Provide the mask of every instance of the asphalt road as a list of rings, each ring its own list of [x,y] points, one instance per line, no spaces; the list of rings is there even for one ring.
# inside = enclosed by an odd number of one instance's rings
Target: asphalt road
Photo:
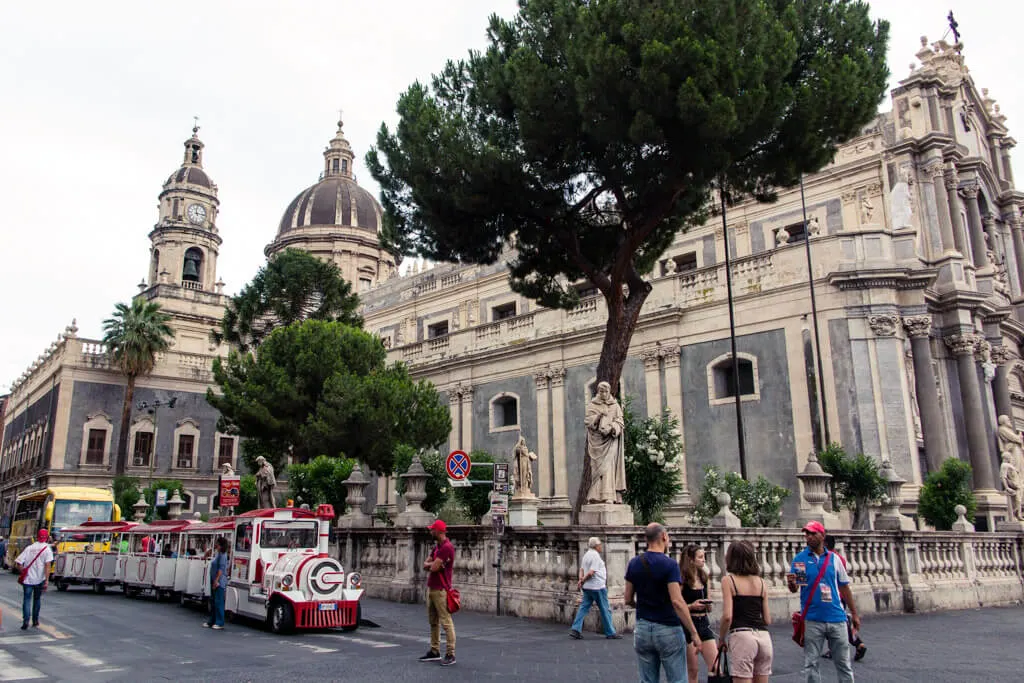
[[[40,629],[20,630],[20,588],[12,574],[0,575],[0,607],[3,611],[3,628],[0,632],[0,681],[290,681],[302,680],[384,682],[558,681],[562,682],[637,681],[631,638],[611,642],[589,632],[581,642],[567,638],[567,627],[464,611],[455,617],[458,632],[457,665],[447,668],[415,661],[429,646],[424,607],[366,600],[362,615],[379,626],[364,626],[352,634],[324,632],[278,637],[254,623],[230,623],[222,633],[200,628],[203,616],[198,610],[145,599],[129,600],[116,590],[101,596],[81,588],[44,594]],[[1014,607],[934,614],[875,617],[865,621],[863,635],[870,648],[866,658],[854,666],[858,680],[873,683],[924,681],[930,683],[1017,680],[1024,665],[1020,636],[1024,629],[1024,608]],[[789,641],[786,627],[772,629],[776,650],[773,681],[800,682],[802,652]],[[822,660],[823,681],[836,680],[830,661]]]

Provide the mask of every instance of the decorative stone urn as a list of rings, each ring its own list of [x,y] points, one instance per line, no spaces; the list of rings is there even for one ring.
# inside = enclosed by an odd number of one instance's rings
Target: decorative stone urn
[[[838,517],[824,509],[823,505],[829,498],[828,485],[833,476],[824,471],[819,464],[815,453],[811,452],[808,456],[808,461],[803,471],[796,475],[803,485],[803,498],[809,507],[808,511],[802,515],[808,521],[820,521],[827,529],[838,526]]]
[[[362,472],[360,463],[356,462],[350,475],[343,483],[346,490],[346,497],[347,511],[338,519],[337,526],[348,528],[368,528],[372,526],[372,518],[363,511],[362,506],[366,502],[365,491],[370,481]]]
[[[396,525],[406,527],[428,526],[436,517],[421,507],[422,502],[426,499],[426,483],[430,476],[422,465],[419,454],[415,454],[408,471],[399,477],[405,482],[405,492],[403,496],[406,503],[406,509],[396,517]]]
[[[167,501],[168,509],[168,515],[170,519],[176,519],[180,518],[185,501],[180,496],[179,490],[175,489],[171,498]]]
[[[900,514],[900,506],[902,502],[901,489],[905,482],[896,472],[890,460],[886,458],[882,462],[880,473],[887,486],[887,495],[875,520],[875,529],[882,530],[914,530],[915,526],[912,520]]]
[[[709,523],[711,527],[724,528],[738,528],[742,527],[742,521],[730,510],[731,500],[731,495],[723,491],[718,494],[716,499],[720,507],[719,512],[711,519]]]
[[[140,486],[139,491],[140,496],[137,502],[133,506],[133,517],[136,522],[142,522],[145,518],[149,506],[145,499],[144,493]]]

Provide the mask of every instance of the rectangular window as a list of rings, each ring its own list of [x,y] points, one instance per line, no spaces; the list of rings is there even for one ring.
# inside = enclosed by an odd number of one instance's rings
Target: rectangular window
[[[492,308],[492,321],[498,321],[516,316],[516,302],[511,302],[509,303],[498,306]]]
[[[102,465],[104,462],[104,454],[107,431],[103,429],[90,429],[89,431],[86,455],[85,464],[92,465]]]
[[[344,160],[341,160],[342,166],[342,170],[343,174],[348,172],[347,160],[343,159]]]
[[[789,233],[789,243],[801,242],[805,240],[806,232],[806,228],[805,223],[799,222],[788,226],[784,229]]]
[[[154,436],[153,432],[146,432],[138,431],[135,436],[132,465],[139,467],[145,467],[149,465],[149,459],[152,453]]]
[[[177,457],[177,468],[192,469],[193,465],[194,440],[195,436],[184,434],[179,436],[178,452]]]
[[[230,437],[221,437],[219,444],[218,458],[217,465],[218,468],[225,463],[229,464],[233,464],[234,447],[235,439]]]
[[[337,159],[333,159],[332,162],[332,171],[334,172],[338,172],[339,168],[339,160]]]
[[[359,278],[359,289],[361,292],[365,292],[369,290],[372,285],[372,280],[365,278]]]
[[[427,326],[427,338],[431,339],[446,335],[448,334],[448,321],[444,321]]]

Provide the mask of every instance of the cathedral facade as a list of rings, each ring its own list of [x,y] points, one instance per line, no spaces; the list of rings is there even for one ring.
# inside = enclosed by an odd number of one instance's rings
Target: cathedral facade
[[[742,203],[679,235],[648,277],[653,286],[634,336],[620,388],[639,415],[670,411],[679,418],[685,449],[685,492],[669,509],[669,521],[682,522],[700,489],[704,465],[739,470],[735,403],[740,396],[747,471],[793,490],[784,515],[794,520],[804,505],[797,476],[814,450],[831,441],[889,463],[904,480],[905,511],[912,513],[922,478],[952,456],[972,463],[981,527],[991,529],[1006,511],[999,483],[998,417],[1006,414],[1018,430],[1024,423],[1024,367],[1020,362],[1024,283],[1023,194],[1015,190],[1008,153],[1014,145],[995,102],[973,84],[957,45],[922,41],[916,67],[891,93],[891,108],[838,150],[833,162],[770,204]],[[336,263],[361,296],[366,329],[380,336],[392,360],[406,362],[416,378],[432,380],[451,405],[452,431],[442,449],[483,450],[507,458],[520,434],[538,454],[534,479],[544,524],[567,523],[578,490],[584,457],[583,409],[592,394],[606,317],[603,297],[587,282],[579,282],[580,304],[572,310],[545,309],[509,290],[506,265],[439,264],[398,274],[395,257],[380,247],[381,207],[352,177],[354,152],[339,128],[325,151],[323,175],[287,206],[265,255],[299,247]],[[188,482],[194,510],[207,510],[218,462],[237,459],[238,440],[216,432],[216,413],[204,402],[213,357],[228,352],[208,341],[226,302],[216,278],[216,188],[202,170],[202,144],[195,135],[186,144],[185,162],[163,187],[159,222],[151,234],[150,274],[138,295],[160,302],[174,317],[175,345],[139,385],[137,401],[181,396],[175,407],[133,415],[130,472],[148,472],[146,438],[156,444],[155,471]],[[109,482],[125,380],[110,368],[97,342],[78,339],[72,326],[14,386],[7,406],[0,473],[0,499],[41,483]],[[398,510],[393,481],[379,479],[367,503],[389,514]],[[727,296],[726,244],[734,302],[739,383],[733,380]],[[191,436],[193,458],[183,458],[182,437]]]

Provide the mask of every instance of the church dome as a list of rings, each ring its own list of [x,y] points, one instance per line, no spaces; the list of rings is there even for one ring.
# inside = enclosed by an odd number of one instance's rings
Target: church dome
[[[343,175],[339,171],[337,175],[328,175],[317,183],[299,193],[289,204],[280,222],[278,235],[283,236],[291,231],[309,226],[340,226],[361,228],[376,233],[380,230],[381,207],[371,193],[359,186],[351,176]]]
[[[206,173],[200,168],[196,166],[183,166],[168,178],[165,184],[174,183],[188,183],[198,185],[208,189],[212,188],[212,184]]]

